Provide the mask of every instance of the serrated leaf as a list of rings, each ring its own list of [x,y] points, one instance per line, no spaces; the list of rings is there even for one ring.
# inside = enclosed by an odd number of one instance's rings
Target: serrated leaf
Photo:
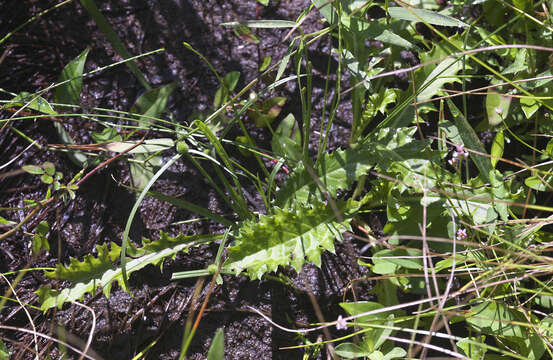
[[[69,266],[58,264],[54,271],[44,272],[47,277],[70,281],[73,285],[60,291],[52,289],[48,286],[41,287],[36,291],[43,311],[55,306],[61,307],[64,303],[79,300],[87,293],[94,294],[97,288],[101,288],[104,295],[109,298],[111,286],[116,280],[123,289],[127,290],[123,281],[121,267],[113,264],[120,256],[121,249],[116,243],[111,243],[109,250],[107,244],[97,246],[97,256],[86,254],[82,262],[71,257]],[[158,264],[165,259],[202,242],[208,238],[195,236],[189,237],[182,235],[173,238],[162,232],[160,239],[152,242],[146,242],[144,249],[135,249],[135,253],[142,256],[127,262],[126,267],[127,274],[137,271],[150,264]]]
[[[412,8],[394,7],[389,7],[388,11],[391,17],[403,20],[419,22],[425,22],[429,24],[443,26],[464,27],[468,27],[468,25],[461,21],[452,17],[448,16],[435,12],[423,9]]]
[[[177,86],[173,83],[148,91],[139,97],[131,108],[131,112],[139,115],[138,123],[143,127],[147,127],[155,122],[156,117],[157,118],[165,111],[168,100],[171,94]]]
[[[241,223],[235,237],[235,244],[229,248],[229,258],[224,266],[237,274],[245,270],[252,279],[260,279],[265,273],[277,270],[278,266],[292,265],[299,272],[306,260],[320,267],[321,261],[321,255],[324,249],[334,253],[334,238],[340,238],[342,231],[351,228],[346,220],[354,214],[360,205],[360,202],[346,201],[336,201],[337,214],[332,206],[314,200],[310,205],[304,205],[297,202],[288,210],[275,207],[272,215],[262,215],[256,220],[248,220]],[[342,218],[340,222],[337,218]]]

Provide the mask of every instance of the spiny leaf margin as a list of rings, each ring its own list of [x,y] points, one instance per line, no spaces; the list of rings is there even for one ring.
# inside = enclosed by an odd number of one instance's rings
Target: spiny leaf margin
[[[278,266],[292,265],[299,272],[307,260],[320,267],[321,263],[321,255],[324,249],[334,253],[334,238],[341,238],[342,231],[351,230],[348,221],[363,203],[351,200],[345,201],[336,201],[337,214],[333,207],[322,202],[316,200],[307,206],[296,201],[290,209],[275,208],[272,215],[261,215],[258,220],[246,220],[241,223],[235,238],[235,244],[229,248],[229,258],[223,267],[237,274],[245,270],[251,279],[260,279],[265,273],[277,270]]]
[[[38,296],[42,311],[46,311],[55,306],[59,308],[65,303],[82,299],[86,293],[94,294],[97,288],[101,288],[104,295],[109,298],[111,287],[114,281],[118,282],[123,290],[127,290],[122,278],[122,266],[112,264],[120,257],[121,247],[111,242],[109,249],[107,243],[97,246],[98,255],[87,254],[82,261],[71,257],[69,265],[57,264],[55,271],[45,271],[46,277],[69,281],[74,284],[67,288],[60,290],[53,289],[49,286],[42,286],[35,292]],[[171,237],[166,233],[161,233],[160,239],[153,241],[143,240],[143,247],[129,251],[133,256],[139,256],[134,259],[130,258],[126,266],[128,275],[150,264],[158,265],[166,258],[175,255],[179,252],[213,239],[213,236],[185,236],[181,234],[175,237]]]

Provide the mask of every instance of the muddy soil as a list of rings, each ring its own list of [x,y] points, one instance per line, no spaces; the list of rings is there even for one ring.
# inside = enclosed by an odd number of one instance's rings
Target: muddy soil
[[[174,82],[177,86],[168,107],[170,119],[185,124],[191,113],[209,108],[219,83],[206,64],[181,44],[187,42],[206,57],[221,74],[238,70],[241,74],[239,89],[259,75],[258,69],[265,55],[279,60],[287,49],[286,29],[257,30],[260,44],[252,44],[236,36],[231,29],[218,25],[223,22],[250,19],[295,19],[309,4],[309,0],[280,0],[263,7],[254,0],[164,1],[111,0],[97,2],[101,10],[131,53],[138,54],[163,47],[165,52],[138,60],[138,65],[154,87]],[[210,342],[218,328],[224,328],[226,359],[299,359],[304,351],[280,349],[284,347],[304,344],[306,339],[278,330],[251,309],[258,309],[283,327],[298,328],[319,321],[313,308],[312,295],[326,320],[335,320],[341,313],[338,303],[352,297],[352,291],[345,291],[350,281],[366,274],[356,263],[363,244],[346,235],[344,242],[337,245],[337,255],[325,253],[322,269],[307,265],[302,275],[285,268],[281,271],[293,281],[293,287],[274,280],[250,281],[244,277],[224,276],[224,284],[216,286],[189,352],[189,359],[205,359]],[[197,248],[166,261],[162,269],[151,266],[131,275],[130,294],[115,286],[108,299],[100,294],[85,297],[84,301],[95,313],[98,322],[91,331],[91,312],[75,305],[44,313],[30,308],[30,314],[38,331],[67,341],[81,349],[93,329],[92,357],[100,359],[130,359],[152,343],[156,343],[146,354],[149,359],[178,359],[184,328],[197,279],[170,281],[173,272],[204,268],[213,262],[217,249],[215,244]],[[92,177],[78,190],[76,201],[50,203],[15,234],[0,242],[0,273],[29,268],[51,266],[95,252],[96,245],[113,242],[120,244],[124,226],[136,196],[120,184],[129,184],[128,162],[116,161]],[[122,60],[78,1],[74,1],[55,10],[19,30],[1,47],[0,88],[13,93],[38,91],[55,83],[64,65],[86,48],[90,48],[85,72]],[[9,128],[0,130],[0,163],[4,164],[20,153],[19,158],[0,172],[0,216],[19,223],[28,213],[23,210],[3,210],[25,206],[24,200],[44,198],[46,188],[36,177],[16,172],[23,165],[52,161],[68,182],[79,169],[62,153],[33,147],[25,151],[28,142]],[[220,233],[225,229],[208,221],[183,223],[198,216],[155,199],[145,199],[132,227],[131,239],[157,239],[161,231],[174,235]],[[79,111],[86,113],[93,107],[127,111],[144,90],[126,66],[117,66],[85,79]],[[174,166],[153,186],[156,191],[184,199],[222,214],[231,213],[194,166],[182,160]],[[325,74],[331,44],[328,38],[313,43],[309,49],[315,68],[312,127],[317,130],[320,126]],[[6,1],[2,6],[0,34],[5,35],[36,14],[54,5],[55,1]],[[15,121],[9,125],[43,145],[60,142],[51,120]],[[22,302],[38,305],[34,291],[42,284],[61,287],[69,285],[48,279],[39,271],[29,271],[19,283],[15,291]],[[329,140],[329,149],[343,147],[347,142],[351,114],[346,101],[341,106]],[[13,359],[31,359],[34,355],[24,347],[32,345],[32,335],[0,329],[0,336],[14,352]],[[51,227],[48,237],[52,250],[33,259],[29,248],[30,236],[39,222],[46,220]],[[94,123],[76,117],[64,119],[64,126],[79,144],[92,143],[91,132],[100,128]],[[30,321],[17,303],[9,302],[0,311],[0,324],[30,329]],[[282,114],[292,113],[301,119],[301,108],[295,83],[289,83],[278,92],[288,100]],[[39,339],[40,358],[59,358],[60,350],[52,341]],[[258,145],[270,147],[270,132],[249,126]],[[315,31],[323,26],[315,12],[302,26],[305,32]],[[355,288],[357,299],[368,299],[369,283]],[[250,208],[260,210],[261,201],[252,196]],[[315,333],[307,337],[312,343],[323,334]],[[5,110],[0,114],[4,120],[14,114]],[[206,295],[205,287],[197,301],[203,301]],[[8,288],[3,280],[0,287],[3,294]],[[323,348],[318,358],[328,357]],[[79,357],[69,351],[70,359]]]

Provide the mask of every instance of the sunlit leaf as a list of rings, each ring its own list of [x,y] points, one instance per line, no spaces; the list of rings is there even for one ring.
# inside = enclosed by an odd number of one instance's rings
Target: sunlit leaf
[[[53,289],[48,286],[42,286],[35,293],[39,296],[40,308],[44,311],[56,306],[60,307],[66,302],[70,302],[82,299],[86,293],[94,294],[99,287],[103,293],[108,298],[114,281],[118,282],[121,287],[126,290],[122,277],[122,268],[113,264],[120,256],[121,249],[116,243],[112,242],[109,249],[106,244],[96,246],[97,255],[87,254],[82,261],[72,258],[69,265],[58,264],[55,270],[45,272],[46,277],[69,281],[73,284],[67,288],[60,290]],[[143,248],[135,249],[128,253],[138,257],[127,262],[126,267],[127,274],[137,271],[150,264],[158,264],[166,258],[173,256],[177,253],[204,242],[210,238],[206,237],[194,236],[189,237],[182,235],[173,238],[163,232],[158,240],[150,242],[146,240]]]
[[[355,213],[360,203],[352,201],[336,201],[336,208],[314,200],[310,205],[295,203],[289,210],[274,208],[272,215],[260,215],[259,219],[245,221],[241,223],[235,237],[235,244],[229,248],[229,258],[223,267],[237,274],[245,270],[251,279],[259,279],[267,272],[276,271],[279,266],[290,265],[300,272],[306,260],[318,266],[321,266],[321,255],[324,250],[334,252],[334,240],[341,237],[341,233],[350,228],[348,220]]]
[[[394,7],[389,7],[388,11],[391,17],[394,18],[410,21],[421,22],[425,22],[429,24],[443,26],[464,27],[468,27],[468,25],[461,21],[452,17],[448,16],[435,12],[423,9],[412,8]]]

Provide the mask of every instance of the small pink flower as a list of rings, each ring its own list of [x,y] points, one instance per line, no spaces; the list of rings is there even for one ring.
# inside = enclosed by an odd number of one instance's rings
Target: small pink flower
[[[463,160],[468,156],[468,152],[466,152],[464,146],[462,145],[456,145],[456,150],[453,152],[452,157],[448,162],[450,165],[455,166],[458,162]]]
[[[456,239],[458,240],[462,240],[467,238],[467,233],[466,229],[462,228],[464,229],[458,229]]]
[[[336,324],[336,329],[339,330],[347,330],[347,321],[343,319],[344,318],[340,315],[339,314]]]

